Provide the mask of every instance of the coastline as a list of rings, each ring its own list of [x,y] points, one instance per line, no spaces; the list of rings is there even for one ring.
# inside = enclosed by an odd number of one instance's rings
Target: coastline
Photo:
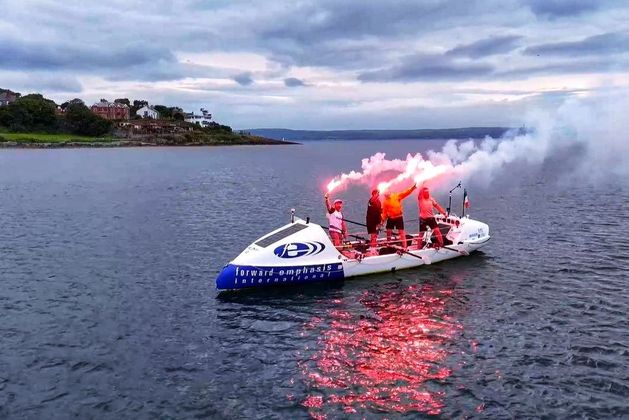
[[[115,148],[138,147],[192,147],[235,146],[278,145],[299,145],[300,143],[288,141],[284,141],[251,136],[250,138],[235,141],[179,142],[175,142],[157,138],[153,141],[123,140],[74,141],[70,139],[67,141],[43,142],[33,141],[0,141],[0,149],[64,149],[87,148]]]

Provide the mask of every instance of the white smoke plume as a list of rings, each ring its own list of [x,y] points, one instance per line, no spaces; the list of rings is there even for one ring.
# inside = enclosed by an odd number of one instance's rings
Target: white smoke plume
[[[571,160],[573,173],[592,182],[604,178],[629,176],[629,102],[627,92],[621,93],[594,98],[568,100],[553,113],[532,113],[526,120],[526,132],[507,133],[502,139],[485,138],[481,141],[448,141],[440,151],[429,151],[424,154],[407,155],[406,159],[387,159],[383,152],[362,160],[362,172],[355,171],[335,177],[328,185],[328,192],[352,183],[359,183],[374,187],[376,182],[378,189],[382,192],[399,184],[409,185],[412,181],[419,185],[426,182],[434,185],[457,180],[465,181],[473,177],[475,182],[489,183],[503,172],[504,168],[515,162],[524,162],[528,164],[540,164],[549,158]]]

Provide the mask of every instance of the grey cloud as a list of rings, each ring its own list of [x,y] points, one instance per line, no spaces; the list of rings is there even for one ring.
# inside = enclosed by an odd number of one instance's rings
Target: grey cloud
[[[133,66],[121,66],[116,68],[106,69],[102,69],[101,75],[108,80],[115,81],[136,81],[153,82],[160,81],[179,80],[187,77],[196,78],[231,78],[235,71],[208,66],[188,63],[159,61],[159,62]]]
[[[579,15],[588,12],[596,10],[603,4],[602,0],[529,0],[527,3],[531,9],[536,15],[544,17],[553,18],[567,17]]]
[[[401,33],[414,34],[427,31],[432,28],[441,27],[447,22],[451,22],[488,7],[487,2],[473,1],[462,2],[455,0],[436,0],[429,2],[418,2],[414,0],[399,0],[394,3],[382,2],[366,2],[362,0],[348,0],[341,2],[333,0],[289,2],[282,16],[277,16],[277,20],[282,21],[281,25],[274,23],[263,27],[261,34],[267,38],[279,38],[289,40],[298,44],[308,44],[315,40],[322,41],[341,38],[348,39],[358,39],[368,36],[397,36]]]
[[[73,73],[96,74],[110,81],[143,81],[150,82],[166,80],[175,80],[187,77],[228,77],[235,72],[210,66],[179,62],[171,51],[165,48],[134,44],[119,47],[109,48],[102,46],[97,48],[73,45],[68,43],[57,45],[46,43],[23,42],[10,40],[0,44],[0,56],[6,58],[0,61],[0,70],[15,70],[31,72],[59,72],[72,71]]]
[[[558,90],[556,91],[552,91],[542,92],[535,95],[537,97],[542,98],[545,100],[555,101],[562,102],[569,98],[577,95],[581,91],[571,90]]]
[[[603,73],[626,69],[629,62],[623,61],[612,62],[604,59],[591,59],[587,60],[582,60],[566,62],[560,62],[526,67],[505,71],[496,72],[493,77],[511,79],[526,78],[539,75],[568,74],[572,74],[598,72]]]
[[[296,87],[305,86],[305,83],[301,80],[297,78],[292,77],[284,79],[284,82],[285,86],[290,87]]]
[[[82,92],[83,88],[81,83],[76,78],[72,77],[58,77],[54,76],[52,77],[40,80],[34,80],[31,82],[34,90],[38,91],[43,90],[53,92],[57,92],[78,93]]]
[[[175,62],[174,56],[168,49],[146,45],[135,44],[119,47],[95,46],[76,46],[65,44],[23,42],[7,39],[0,44],[0,56],[4,57],[0,62],[0,68],[8,69],[33,70],[62,70],[66,69],[79,70],[91,70],[117,68],[163,62]]]
[[[499,54],[507,53],[518,47],[521,36],[510,35],[508,36],[492,37],[480,40],[470,44],[460,45],[446,52],[445,54],[455,56],[465,56],[473,58],[479,58]]]
[[[277,41],[267,44],[270,48],[270,58],[286,67],[295,66],[318,66],[342,69],[356,69],[367,68],[382,65],[388,62],[388,56],[392,52],[390,48],[373,44],[373,42],[357,43],[353,45],[343,45],[336,42],[315,43],[309,46],[301,46],[290,43]]]
[[[579,41],[550,43],[529,47],[525,49],[524,54],[529,55],[573,56],[592,55],[603,55],[621,53],[626,52],[629,44],[629,34],[623,33],[607,33],[599,35],[592,36]]]
[[[465,80],[477,77],[486,76],[494,71],[494,67],[488,64],[471,62],[465,62],[450,60],[443,56],[417,55],[406,59],[397,65],[385,69],[361,73],[357,78],[363,82],[372,82],[376,81],[389,82],[435,81],[438,80]]]
[[[247,72],[236,75],[232,79],[242,86],[246,86],[250,85],[254,83],[254,81],[250,73]]]
[[[374,68],[384,63],[391,54],[399,53],[396,48],[381,41],[390,40],[421,39],[422,35],[437,30],[468,26],[489,20],[500,21],[501,15],[487,13],[488,9],[505,7],[505,2],[513,4],[510,0],[501,2],[496,0],[480,1],[435,0],[428,2],[418,2],[414,0],[404,0],[393,2],[366,2],[362,0],[348,0],[341,2],[330,0],[312,1],[290,2],[269,20],[256,21],[253,25],[257,34],[273,57],[288,65],[320,65],[334,68],[357,69]],[[475,21],[469,18],[476,15]]]
[[[528,96],[540,94],[539,89],[454,89],[452,94],[475,95],[493,95],[497,94],[501,95],[520,96]],[[541,93],[549,94],[553,94],[558,92],[563,93],[580,93],[590,91],[590,89],[557,89],[543,92]]]
[[[24,94],[31,92],[68,93],[80,93],[83,89],[81,82],[76,77],[60,74],[53,74],[43,71],[26,73],[20,72],[0,72],[0,87],[7,87],[19,91]]]

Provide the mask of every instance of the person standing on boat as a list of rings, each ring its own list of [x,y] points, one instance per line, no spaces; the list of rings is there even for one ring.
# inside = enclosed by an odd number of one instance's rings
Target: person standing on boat
[[[327,217],[329,221],[329,234],[333,244],[337,247],[341,247],[347,232],[346,225],[342,212],[343,201],[339,199],[334,200],[333,206],[332,204],[331,206],[328,194],[326,192],[325,197],[325,204],[327,212]]]
[[[382,222],[386,221],[386,231],[387,241],[390,242],[392,237],[393,229],[397,229],[400,236],[403,250],[406,250],[407,246],[407,241],[404,228],[402,200],[410,195],[415,190],[416,186],[415,183],[413,186],[399,193],[385,193],[385,199],[382,208]]]
[[[382,205],[380,199],[380,194],[378,188],[371,191],[371,196],[368,203],[366,217],[366,222],[368,234],[370,235],[370,245],[373,251],[377,247],[377,243],[378,231],[381,223],[382,211]]]
[[[432,229],[437,239],[437,247],[442,247],[444,244],[443,238],[439,227],[433,213],[433,209],[436,209],[445,216],[446,212],[435,199],[430,196],[430,192],[428,187],[422,187],[418,195],[418,201],[420,217],[420,233],[426,231],[428,226]]]

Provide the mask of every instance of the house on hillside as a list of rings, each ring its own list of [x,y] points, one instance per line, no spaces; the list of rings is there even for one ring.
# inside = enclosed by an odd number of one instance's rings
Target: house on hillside
[[[125,104],[113,102],[110,102],[105,99],[101,99],[100,101],[94,104],[91,108],[92,112],[98,115],[103,118],[110,120],[128,120],[130,117],[130,108]]]
[[[21,95],[21,94],[16,92],[12,92],[11,90],[0,89],[0,106],[5,106],[13,102],[18,99]]]
[[[203,127],[207,127],[212,123],[211,118],[212,120],[212,114],[205,109],[201,107],[201,115],[193,113],[195,112],[185,114],[184,121],[187,122],[199,125]]]
[[[142,118],[159,119],[160,113],[151,106],[146,105],[141,108],[140,108],[136,111],[136,115]]]

